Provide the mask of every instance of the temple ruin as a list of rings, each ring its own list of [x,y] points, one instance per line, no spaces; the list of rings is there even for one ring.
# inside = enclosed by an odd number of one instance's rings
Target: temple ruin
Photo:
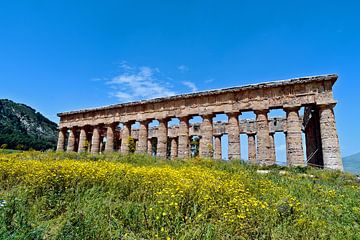
[[[104,107],[59,113],[60,120],[57,150],[81,152],[88,151],[92,153],[109,152],[116,151],[126,155],[129,151],[128,141],[131,137],[136,143],[136,152],[148,154],[162,158],[184,158],[191,157],[193,136],[196,136],[198,141],[198,152],[200,156],[208,158],[221,159],[222,135],[228,134],[228,160],[241,159],[240,143],[240,135],[247,135],[248,161],[252,163],[271,165],[276,163],[274,134],[278,132],[284,132],[286,141],[286,152],[287,166],[303,166],[310,165],[333,169],[343,170],[333,108],[337,105],[333,95],[332,88],[337,79],[337,75],[323,75],[321,76],[307,77],[208,91],[113,105]],[[268,113],[274,109],[281,109],[285,111],[286,117],[269,118]],[[257,116],[253,119],[240,119],[241,113],[252,111]],[[226,114],[228,122],[216,122],[213,117],[217,114]],[[190,123],[189,120],[195,116],[199,116],[203,119],[201,123]],[[169,126],[169,121],[176,118],[179,124]],[[148,126],[153,119],[158,121],[158,126]],[[303,147],[303,134],[306,143]]]

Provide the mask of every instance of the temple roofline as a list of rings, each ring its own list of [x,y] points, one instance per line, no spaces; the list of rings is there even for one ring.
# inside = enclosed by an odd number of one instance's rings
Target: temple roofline
[[[157,103],[166,101],[190,98],[202,96],[208,96],[217,94],[228,93],[247,90],[252,90],[277,87],[285,85],[291,85],[304,83],[326,81],[330,81],[334,84],[338,77],[336,74],[326,74],[328,75],[309,76],[305,77],[295,78],[285,80],[273,81],[256,84],[252,84],[241,86],[232,87],[220,89],[209,90],[192,93],[182,94],[171,96],[151,99],[118,104],[111,105],[102,107],[92,108],[85,109],[72,111],[58,113],[57,116],[59,117],[67,115],[97,111],[102,110],[107,110],[122,107],[141,105],[152,103]]]

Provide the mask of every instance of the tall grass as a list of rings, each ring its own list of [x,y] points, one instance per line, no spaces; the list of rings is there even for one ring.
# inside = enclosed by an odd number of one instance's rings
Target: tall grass
[[[241,161],[227,162],[202,159],[193,159],[170,161],[157,159],[143,155],[130,155],[122,156],[117,154],[97,155],[46,152],[24,152],[21,153],[0,154],[0,239],[360,239],[360,185],[355,176],[339,172],[304,168],[270,167],[267,174],[257,173],[261,167],[249,165]]]

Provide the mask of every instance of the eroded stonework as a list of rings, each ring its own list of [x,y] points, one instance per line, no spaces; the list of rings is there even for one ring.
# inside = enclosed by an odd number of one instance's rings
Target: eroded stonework
[[[332,87],[337,79],[337,75],[325,75],[323,76],[308,77],[209,91],[114,105],[98,108],[59,113],[60,121],[59,128],[58,151],[88,151],[93,153],[119,151],[124,154],[129,152],[128,141],[130,137],[136,141],[136,153],[148,153],[162,158],[191,157],[191,140],[195,135],[200,139],[199,150],[200,156],[218,159],[222,158],[221,147],[224,143],[221,137],[226,134],[228,138],[228,159],[241,159],[240,145],[240,134],[246,134],[248,138],[248,162],[270,165],[276,163],[274,132],[283,132],[286,138],[287,165],[298,166],[311,165],[343,170],[333,108],[337,102],[333,99]],[[269,111],[280,108],[286,112],[286,117],[269,118]],[[254,112],[256,119],[240,119],[241,113],[250,111]],[[215,114],[227,114],[228,122],[218,122],[214,121]],[[195,116],[199,116],[203,119],[201,123],[190,124],[189,120]],[[176,117],[180,123],[175,126],[168,126],[169,121]],[[148,126],[152,120],[158,120],[158,126]],[[306,149],[302,144],[302,133],[305,133]],[[301,108],[304,108],[304,116],[300,116]],[[307,151],[304,159],[303,149]],[[137,122],[137,128],[131,126]]]

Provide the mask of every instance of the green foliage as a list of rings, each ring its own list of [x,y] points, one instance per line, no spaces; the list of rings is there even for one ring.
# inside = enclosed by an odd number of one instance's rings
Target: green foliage
[[[136,147],[136,143],[135,139],[131,136],[129,136],[127,140],[128,144],[128,149],[129,153],[135,153]]]
[[[7,148],[14,149],[21,146],[21,149],[27,150],[30,148],[38,150],[55,149],[57,140],[57,125],[46,118],[34,109],[23,104],[19,104],[6,99],[0,99],[0,145],[7,144]]]
[[[256,172],[264,167],[249,165],[241,161],[220,161],[204,160],[199,158],[169,161],[138,154],[121,155],[114,153],[110,154],[92,155],[85,153],[26,152],[9,154],[4,154],[0,152],[0,239],[360,239],[360,184],[354,175],[339,172],[307,168],[270,167],[267,174]]]
[[[0,147],[0,149],[7,149],[8,148],[8,144],[2,144]]]

